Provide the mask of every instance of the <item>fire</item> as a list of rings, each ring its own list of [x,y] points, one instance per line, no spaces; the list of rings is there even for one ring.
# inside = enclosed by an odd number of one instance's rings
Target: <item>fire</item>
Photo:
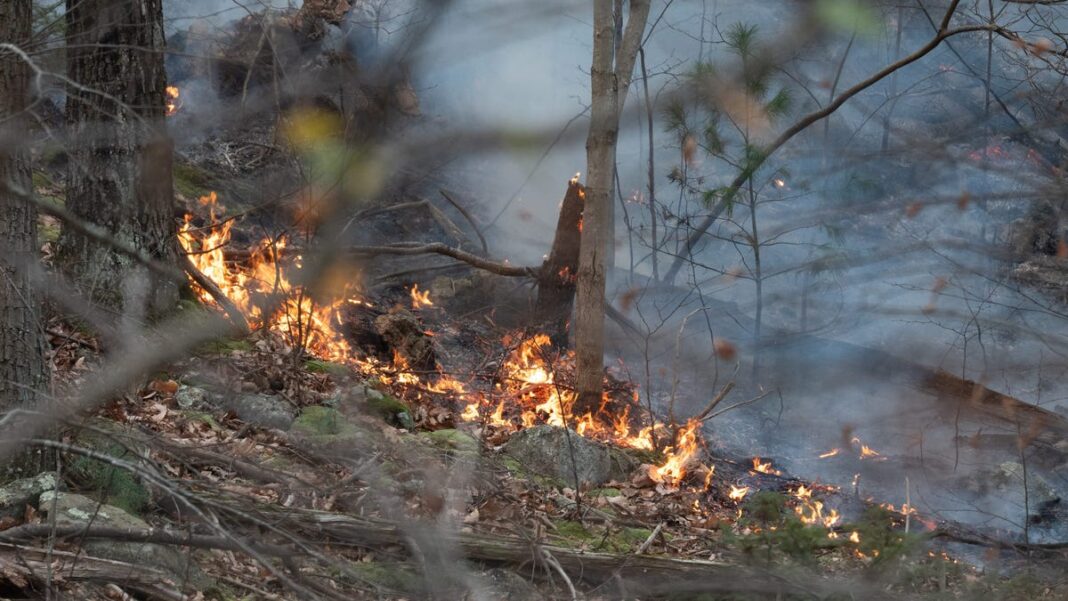
[[[782,472],[776,469],[772,468],[772,465],[770,461],[761,463],[761,457],[755,457],[752,459],[753,471],[770,475],[781,476]]]
[[[860,459],[877,458],[880,460],[884,459],[878,451],[876,451],[867,445],[863,443],[859,437],[852,437],[851,443],[860,447],[859,456]]]
[[[421,292],[419,291],[418,284],[414,284],[410,290],[410,295],[412,303],[412,308],[417,310],[426,307],[433,307],[434,305],[429,296],[429,291],[425,290]]]
[[[684,478],[689,464],[697,454],[698,448],[698,431],[701,421],[692,418],[677,435],[676,444],[666,450],[666,459],[662,465],[650,468],[649,475],[652,480],[669,488],[677,488]]]
[[[825,514],[824,509],[825,505],[822,501],[812,498],[813,490],[802,485],[793,493],[798,502],[794,509],[795,513],[803,523],[810,525],[821,525],[827,528],[833,528],[842,518],[836,509],[832,509]]]
[[[823,453],[818,456],[820,459],[824,459],[836,456],[840,453],[840,448],[835,448]]]
[[[180,92],[179,88],[174,86],[168,86],[165,88],[166,100],[166,109],[165,116],[171,116],[176,114],[181,107]]]
[[[264,328],[284,335],[291,344],[302,347],[325,359],[342,362],[348,360],[351,349],[337,327],[341,320],[339,310],[345,303],[349,290],[341,298],[326,304],[317,302],[302,287],[292,284],[287,275],[291,270],[300,270],[299,255],[294,262],[283,263],[282,256],[287,246],[286,238],[264,239],[251,251],[247,266],[239,266],[227,261],[224,251],[230,241],[234,220],[220,220],[222,208],[215,192],[199,198],[199,203],[209,210],[209,224],[202,228],[193,227],[193,215],[186,215],[178,234],[178,240],[192,264],[221,290],[246,317],[255,328]],[[193,284],[198,297],[207,304],[214,306],[216,302],[207,291]]]
[[[732,485],[730,491],[728,495],[730,499],[736,502],[743,500],[750,490],[750,487],[740,487]]]
[[[857,531],[853,531],[849,536],[849,540],[850,542],[859,544],[860,542],[860,537],[858,532]]]

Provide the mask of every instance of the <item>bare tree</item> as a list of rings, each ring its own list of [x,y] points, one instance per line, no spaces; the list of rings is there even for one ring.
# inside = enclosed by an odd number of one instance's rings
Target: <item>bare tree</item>
[[[67,0],[67,60],[70,85],[66,109],[71,135],[66,203],[73,214],[107,229],[115,238],[168,263],[174,259],[173,237],[175,228],[171,158],[172,150],[163,129],[166,107],[162,0]],[[59,245],[60,260],[71,277],[92,300],[112,308],[125,307],[124,281],[132,273],[149,275],[130,259],[75,231],[65,231]],[[176,286],[157,277],[149,282],[144,307],[154,314],[165,310],[176,301]]]
[[[17,49],[25,47],[31,36],[32,0],[11,0],[0,3],[0,43],[7,47],[0,46],[0,406],[4,409],[33,405],[46,382],[48,372],[43,352],[45,344],[37,296],[28,280],[25,264],[36,259],[37,247],[36,210],[22,197],[32,192],[29,147],[19,139],[25,134],[27,124],[24,117],[29,103],[29,65]]]
[[[615,150],[619,131],[620,99],[625,98],[650,9],[649,0],[631,0],[624,34],[618,47],[614,42],[616,18],[612,0],[598,0],[594,3],[593,58],[591,69],[592,104],[590,128],[587,139],[587,189],[578,272],[575,329],[577,368],[577,412],[596,409],[600,400],[602,388],[606,271],[606,256],[611,250],[612,239],[610,206],[612,201]]]

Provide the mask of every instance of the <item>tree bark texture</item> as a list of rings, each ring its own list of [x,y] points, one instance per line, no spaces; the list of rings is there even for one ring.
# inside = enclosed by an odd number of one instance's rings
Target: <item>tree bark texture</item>
[[[585,188],[574,178],[569,184],[560,209],[554,240],[549,256],[543,264],[538,280],[538,295],[535,313],[537,321],[548,326],[550,335],[557,346],[565,346],[567,342],[567,323],[570,318],[574,303],[580,248]]]
[[[621,99],[625,97],[650,8],[649,0],[632,0],[625,29],[620,44],[616,45],[615,20],[612,0],[595,0],[593,15],[593,58],[591,66],[591,122],[586,144],[587,158],[586,202],[584,211],[577,283],[575,324],[576,374],[577,401],[574,410],[579,415],[598,408],[601,400],[603,371],[606,267],[606,256],[612,244],[611,209],[616,144],[618,136]]]
[[[165,133],[166,89],[162,0],[67,0],[67,63],[70,80],[66,109],[70,135],[66,204],[70,212],[104,228],[120,240],[165,262],[174,263],[176,250],[172,166],[172,146]],[[59,259],[70,277],[91,300],[110,308],[158,314],[170,308],[178,298],[176,284],[150,274],[128,257],[75,232],[65,231],[59,243]]]
[[[29,104],[29,65],[13,51],[0,49],[0,410],[37,405],[48,382],[48,366],[45,360],[45,340],[39,303],[26,268],[37,259],[37,214],[33,204],[24,195],[33,194],[29,146],[27,141],[28,121],[26,114]],[[0,4],[0,43],[26,48],[31,36],[32,0],[2,0]],[[17,471],[19,466],[30,467],[20,460],[7,468]]]

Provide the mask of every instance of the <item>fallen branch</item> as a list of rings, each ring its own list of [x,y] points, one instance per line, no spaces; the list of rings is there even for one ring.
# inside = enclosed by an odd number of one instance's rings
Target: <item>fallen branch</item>
[[[504,262],[496,262],[462,250],[450,247],[442,243],[431,243],[427,244],[401,244],[385,246],[362,246],[352,247],[348,250],[353,254],[363,256],[396,255],[408,256],[428,254],[435,254],[447,256],[495,274],[510,277],[526,277],[537,278],[540,270],[535,267],[519,267],[510,265]]]
[[[486,239],[474,219],[466,209],[451,197],[452,194],[441,188],[439,192],[443,197],[448,202],[461,213],[471,226],[478,237],[485,255],[489,256],[488,244]]]

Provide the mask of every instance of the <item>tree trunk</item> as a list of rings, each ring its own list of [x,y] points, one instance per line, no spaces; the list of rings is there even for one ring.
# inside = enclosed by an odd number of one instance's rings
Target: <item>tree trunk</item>
[[[32,203],[24,196],[33,193],[29,149],[26,143],[27,121],[25,115],[29,102],[29,65],[12,51],[0,50],[0,410],[36,405],[49,377],[44,357],[45,341],[40,312],[40,304],[27,275],[27,265],[37,260],[37,216]],[[0,4],[0,42],[26,48],[31,35],[32,0],[2,0]],[[5,470],[18,472],[20,467],[33,472],[40,454],[16,462]]]
[[[535,311],[536,321],[547,325],[551,337],[557,346],[567,346],[567,323],[570,318],[575,296],[585,194],[585,188],[574,178],[569,185],[562,203],[550,256],[543,264],[538,281],[538,296]]]
[[[611,213],[615,152],[619,129],[620,99],[625,98],[650,7],[649,0],[632,0],[625,31],[619,44],[615,43],[615,19],[612,0],[594,0],[593,57],[591,68],[591,88],[592,96],[590,129],[587,139],[587,185],[577,283],[575,329],[577,401],[573,411],[579,415],[599,408],[602,389],[604,341],[605,294],[607,254],[612,243]]]
[[[110,231],[116,238],[168,263],[175,261],[175,228],[172,174],[172,148],[165,132],[166,93],[162,0],[67,0],[67,72],[74,84],[69,88],[66,108],[71,138],[66,203],[71,212]],[[59,259],[70,277],[90,299],[110,308],[157,315],[171,308],[178,297],[175,283],[152,276],[129,258],[76,233],[65,231],[59,243]]]
[[[587,188],[577,280],[576,333],[575,340],[577,368],[576,383],[578,396],[574,411],[580,415],[599,406],[602,390],[605,284],[605,261],[608,211],[611,200],[614,150],[618,132],[618,82],[613,68],[614,24],[612,0],[595,0],[593,14],[593,58],[591,68],[591,122],[586,144],[587,154]]]

